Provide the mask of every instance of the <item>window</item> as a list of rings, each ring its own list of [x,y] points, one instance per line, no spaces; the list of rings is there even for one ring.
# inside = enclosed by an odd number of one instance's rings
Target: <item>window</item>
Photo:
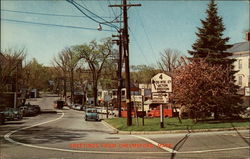
[[[242,76],[239,76],[238,81],[238,83],[241,87],[242,85]]]
[[[242,69],[242,60],[240,58],[238,61],[238,68],[241,69]]]

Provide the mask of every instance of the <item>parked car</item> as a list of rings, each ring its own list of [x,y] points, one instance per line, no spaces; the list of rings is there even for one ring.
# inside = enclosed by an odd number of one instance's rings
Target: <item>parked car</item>
[[[13,108],[5,107],[7,108],[3,111],[5,119],[10,120],[16,120],[14,119],[21,120],[23,118],[23,114],[22,113],[19,109],[20,108]]]
[[[96,109],[98,114],[101,114],[102,112],[102,108],[98,107]]]
[[[0,125],[4,124],[5,120],[5,117],[3,112],[0,112]]]
[[[93,108],[87,108],[86,110],[85,117],[85,121],[89,120],[93,120],[98,121],[99,119],[98,112],[97,114],[97,109]]]
[[[20,106],[19,108],[23,115],[23,116],[27,116],[28,112],[28,107],[26,106]]]
[[[31,116],[39,114],[41,110],[39,105],[36,105],[26,104],[19,107],[19,109],[23,112],[23,116]]]
[[[79,104],[75,104],[74,109],[77,110],[81,111],[85,110],[85,107],[84,106]]]
[[[20,120],[23,118],[23,114],[21,110],[18,108],[12,108],[12,110],[15,116],[15,119]]]

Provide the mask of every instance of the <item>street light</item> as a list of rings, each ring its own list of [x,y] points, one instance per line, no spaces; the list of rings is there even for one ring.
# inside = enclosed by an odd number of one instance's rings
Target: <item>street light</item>
[[[97,29],[100,31],[102,31],[102,27],[100,23]]]

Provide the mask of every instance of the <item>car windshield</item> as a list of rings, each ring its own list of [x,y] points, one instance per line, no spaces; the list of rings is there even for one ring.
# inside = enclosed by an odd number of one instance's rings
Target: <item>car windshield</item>
[[[87,110],[87,113],[96,113],[98,111],[94,109],[89,109],[91,110]]]

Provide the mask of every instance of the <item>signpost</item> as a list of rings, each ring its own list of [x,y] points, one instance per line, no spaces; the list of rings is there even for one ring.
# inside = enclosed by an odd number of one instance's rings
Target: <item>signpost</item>
[[[250,87],[245,87],[245,93],[244,91],[245,96],[250,96]]]
[[[162,104],[168,103],[169,101],[169,93],[173,92],[172,91],[172,77],[167,75],[163,73],[158,73],[158,74],[154,76],[151,80],[152,90],[152,97],[153,103],[159,103],[160,105],[160,125],[162,129],[164,126],[164,112]]]

